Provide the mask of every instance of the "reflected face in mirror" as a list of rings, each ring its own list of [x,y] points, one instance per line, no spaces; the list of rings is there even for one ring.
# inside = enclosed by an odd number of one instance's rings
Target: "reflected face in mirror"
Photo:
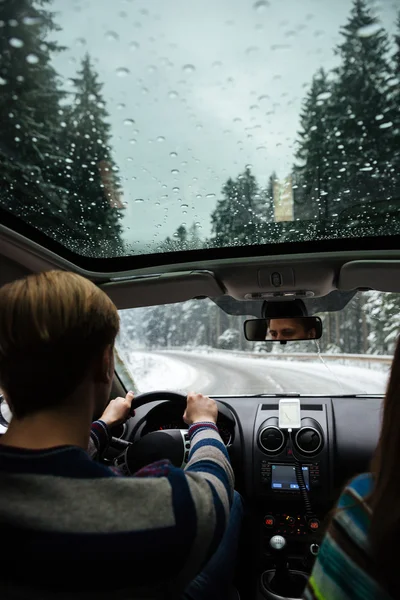
[[[265,338],[267,340],[276,340],[278,341],[293,340],[316,339],[316,328],[314,327],[307,329],[304,324],[304,320],[295,318],[283,318],[281,319],[270,319]]]

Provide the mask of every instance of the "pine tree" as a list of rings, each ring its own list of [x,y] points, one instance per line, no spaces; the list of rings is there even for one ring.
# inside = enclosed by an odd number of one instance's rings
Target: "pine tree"
[[[66,179],[71,191],[68,202],[67,213],[70,221],[79,227],[86,238],[88,251],[96,249],[96,254],[114,255],[123,252],[121,237],[120,210],[122,206],[119,189],[118,169],[113,160],[110,145],[110,126],[107,121],[108,115],[102,95],[102,85],[99,81],[88,54],[83,58],[81,69],[74,80],[76,91],[74,104],[68,108],[67,126],[65,142],[68,153],[66,172]]]
[[[391,110],[391,120],[393,124],[392,151],[391,161],[392,163],[392,174],[394,181],[394,197],[398,200],[400,196],[400,14],[399,12],[397,23],[398,31],[395,37],[395,51],[393,57],[393,73],[388,82],[390,90]]]
[[[388,113],[390,109],[387,90],[387,82],[390,71],[387,56],[389,45],[387,35],[369,9],[366,0],[355,0],[348,23],[340,30],[343,40],[336,50],[341,59],[341,64],[334,72],[336,79],[333,88],[332,104],[335,123],[333,128],[336,140],[334,152],[338,158],[334,160],[331,184],[332,200],[339,203],[339,211],[358,202],[374,203],[380,200],[385,200],[391,192],[390,154],[392,133],[388,123]]]
[[[189,236],[189,243],[191,248],[195,249],[199,249],[202,247],[202,243],[201,238],[199,234],[199,228],[198,224],[194,222],[190,227],[188,232]]]
[[[327,218],[332,211],[332,207],[330,195],[330,182],[332,175],[332,121],[329,100],[332,94],[331,87],[324,70],[320,69],[313,79],[310,90],[304,101],[300,118],[301,128],[299,135],[299,147],[295,158],[302,163],[294,167],[294,176],[298,191],[294,194],[295,202],[295,217],[304,220],[310,219]]]
[[[178,243],[181,247],[183,247],[187,244],[187,240],[188,234],[186,227],[184,225],[180,225],[177,229],[175,234],[174,235]]]
[[[225,246],[241,244],[252,244],[259,243],[259,233],[265,220],[265,203],[260,192],[256,179],[248,167],[244,172],[238,176],[236,180],[229,178],[222,190],[222,198],[218,200],[217,206],[211,217],[213,239],[213,243],[218,246]]]
[[[59,29],[54,23],[53,14],[43,8],[50,0],[9,0],[0,3],[0,116],[1,128],[0,155],[0,201],[2,205],[48,233],[61,233],[57,228],[57,220],[62,219],[65,190],[59,188],[56,174],[62,161],[60,149],[60,132],[62,128],[60,101],[64,95],[60,88],[57,74],[51,64],[51,56],[63,49],[47,37]]]

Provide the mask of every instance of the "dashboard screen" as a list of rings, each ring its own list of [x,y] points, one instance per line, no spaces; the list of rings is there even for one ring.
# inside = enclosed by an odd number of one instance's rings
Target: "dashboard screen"
[[[271,485],[272,489],[281,490],[286,490],[290,491],[295,490],[299,490],[296,477],[295,469],[294,465],[272,465],[272,470]],[[308,491],[309,489],[309,470],[308,466],[302,466],[303,473],[305,484]]]

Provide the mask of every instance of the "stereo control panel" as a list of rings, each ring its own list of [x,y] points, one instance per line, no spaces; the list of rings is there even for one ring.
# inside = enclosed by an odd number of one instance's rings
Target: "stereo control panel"
[[[299,493],[300,487],[294,463],[272,462],[263,458],[260,462],[260,482],[270,487],[273,492],[280,493],[290,493],[294,494]],[[312,463],[301,463],[301,468],[303,475],[304,484],[307,490],[312,491],[319,488],[321,484],[320,471],[320,462]]]
[[[253,482],[255,496],[260,499],[267,498],[271,500],[286,499],[292,503],[302,505],[301,487],[306,489],[312,503],[323,504],[329,500],[332,488],[331,475],[333,471],[330,465],[330,448],[328,432],[328,417],[325,404],[319,404],[301,399],[300,405],[301,413],[301,426],[290,433],[278,427],[278,402],[274,399],[259,406],[255,423],[253,451]]]

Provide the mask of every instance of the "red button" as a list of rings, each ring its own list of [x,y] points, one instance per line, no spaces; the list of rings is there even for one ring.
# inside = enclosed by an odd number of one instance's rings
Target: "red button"
[[[316,519],[311,519],[308,523],[310,529],[315,530],[319,529],[320,524],[318,520]]]
[[[271,528],[274,526],[275,522],[275,520],[273,516],[271,515],[266,515],[264,519],[264,523],[266,527]]]

